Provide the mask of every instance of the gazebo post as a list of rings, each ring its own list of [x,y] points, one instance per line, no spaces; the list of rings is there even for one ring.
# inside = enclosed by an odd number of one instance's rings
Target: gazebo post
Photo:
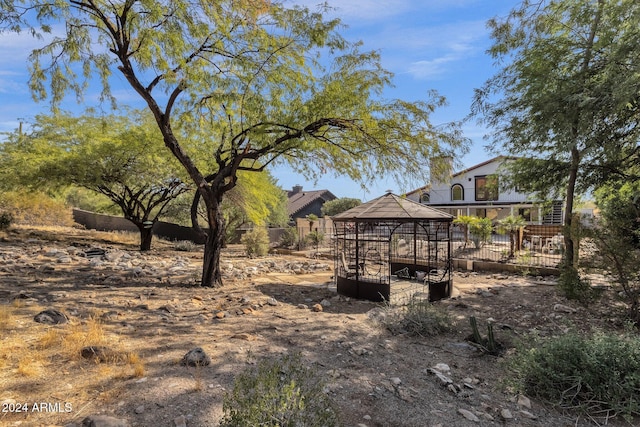
[[[413,225],[413,261],[414,265],[417,265],[417,224],[414,220]]]

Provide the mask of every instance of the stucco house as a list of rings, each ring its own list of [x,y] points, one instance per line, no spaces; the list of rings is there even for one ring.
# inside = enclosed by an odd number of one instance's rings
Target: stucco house
[[[502,189],[499,182],[499,167],[511,158],[504,156],[499,156],[457,172],[447,174],[450,178],[445,180],[432,178],[430,184],[407,193],[406,197],[410,199],[442,210],[455,216],[468,215],[490,218],[493,222],[511,215],[520,215],[531,224],[558,225],[563,223],[563,203],[559,200],[553,201],[550,208],[543,208],[538,200],[533,200],[530,195],[513,189]]]

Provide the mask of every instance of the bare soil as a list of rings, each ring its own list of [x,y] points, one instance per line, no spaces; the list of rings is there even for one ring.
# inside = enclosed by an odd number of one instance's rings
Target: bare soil
[[[157,276],[139,275],[123,270],[93,267],[75,257],[71,262],[54,263],[47,253],[72,247],[84,250],[95,247],[137,254],[136,243],[122,243],[112,235],[69,229],[50,231],[20,228],[0,236],[0,403],[0,426],[79,425],[87,415],[104,414],[127,420],[134,426],[172,426],[176,417],[185,416],[188,426],[217,426],[221,417],[224,392],[232,388],[235,375],[264,358],[298,351],[309,365],[316,367],[346,426],[550,426],[629,425],[618,419],[589,420],[531,399],[531,408],[504,384],[507,373],[504,362],[517,342],[532,332],[545,336],[562,334],[570,328],[586,330],[619,330],[622,307],[611,290],[605,290],[600,302],[587,308],[558,295],[553,278],[455,272],[455,297],[438,303],[455,319],[451,332],[435,337],[415,337],[392,334],[377,321],[386,311],[380,304],[337,296],[330,270],[304,274],[261,272],[242,279],[227,280],[220,289],[195,287],[202,253],[177,251],[174,244],[154,240],[154,248],[145,258],[158,262]],[[487,356],[465,340],[471,334],[468,318],[475,315],[483,333],[489,320],[496,324],[496,337],[506,347],[503,357]],[[122,356],[101,363],[81,358],[78,348],[85,345],[105,345]],[[196,347],[202,347],[212,360],[210,366],[195,368],[180,365],[183,354]],[[68,324],[51,326],[33,322],[39,311],[53,307],[69,315]],[[223,262],[251,266],[257,261],[245,258],[237,247],[226,250]],[[428,369],[443,363],[449,366],[453,386],[446,386]],[[174,275],[170,267],[176,259],[188,260],[189,274]],[[278,255],[268,258],[276,262],[308,258]],[[311,307],[324,301],[323,312],[314,312]],[[479,418],[476,422],[465,417],[464,409]],[[507,409],[513,418],[502,417]]]

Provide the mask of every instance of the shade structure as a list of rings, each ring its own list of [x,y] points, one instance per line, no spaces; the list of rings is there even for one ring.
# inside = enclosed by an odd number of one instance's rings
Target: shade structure
[[[451,272],[451,225],[454,217],[449,214],[407,199],[391,193],[387,194],[332,217],[334,225],[334,246],[335,280],[339,294],[351,297],[376,301],[390,300],[392,291],[392,282],[398,280],[412,280],[424,283],[428,288],[430,301],[449,297],[452,291]]]

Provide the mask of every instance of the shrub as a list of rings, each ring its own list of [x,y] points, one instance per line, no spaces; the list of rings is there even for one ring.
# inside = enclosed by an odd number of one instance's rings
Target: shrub
[[[252,368],[241,373],[235,378],[233,390],[224,396],[223,405],[224,416],[220,423],[221,427],[268,426],[291,427],[295,426],[320,427],[339,426],[337,415],[329,398],[323,391],[324,385],[316,371],[303,365],[300,354],[273,359],[265,359]]]
[[[0,230],[6,230],[10,227],[13,222],[14,219],[12,214],[8,212],[1,212],[0,215]]]
[[[324,233],[315,230],[311,232],[306,236],[306,238],[310,244],[317,249],[320,245],[320,244],[324,242],[324,237],[325,237]]]
[[[187,240],[183,240],[181,241],[177,241],[174,246],[176,251],[182,251],[191,252],[195,251],[199,248],[198,247],[194,242]]]
[[[525,394],[542,399],[564,408],[572,408],[591,415],[603,412],[614,413],[629,417],[640,413],[640,400],[637,393],[640,388],[640,339],[629,334],[620,335],[597,333],[591,336],[583,336],[573,331],[563,336],[551,338],[534,343],[534,347],[520,352],[510,363],[514,376],[516,386]]]
[[[246,233],[241,237],[241,242],[245,247],[246,254],[250,257],[255,257],[264,256],[268,253],[269,247],[269,237],[266,228],[258,227]]]
[[[297,244],[299,239],[298,232],[296,227],[286,227],[281,237],[280,244],[281,247],[290,248]]]
[[[598,250],[594,260],[597,266],[609,273],[621,290],[621,294],[628,306],[628,316],[640,329],[640,272],[638,268],[640,261],[640,200],[640,182],[626,182],[618,186],[600,188],[596,193],[598,205],[601,209],[601,215],[592,234]]]
[[[72,211],[64,203],[54,199],[42,193],[12,192],[2,193],[0,198],[0,202],[6,206],[7,210],[11,210],[14,222],[18,224],[29,225],[69,226],[73,225]]]
[[[389,331],[395,335],[400,334],[407,334],[413,336],[434,336],[449,331],[453,325],[453,321],[449,314],[440,307],[413,295],[408,298],[407,303],[401,306],[394,307],[387,305],[384,315],[381,320],[384,325]]]
[[[469,231],[471,234],[476,248],[481,248],[485,244],[490,241],[493,229],[491,219],[487,218],[477,218],[469,224]]]

